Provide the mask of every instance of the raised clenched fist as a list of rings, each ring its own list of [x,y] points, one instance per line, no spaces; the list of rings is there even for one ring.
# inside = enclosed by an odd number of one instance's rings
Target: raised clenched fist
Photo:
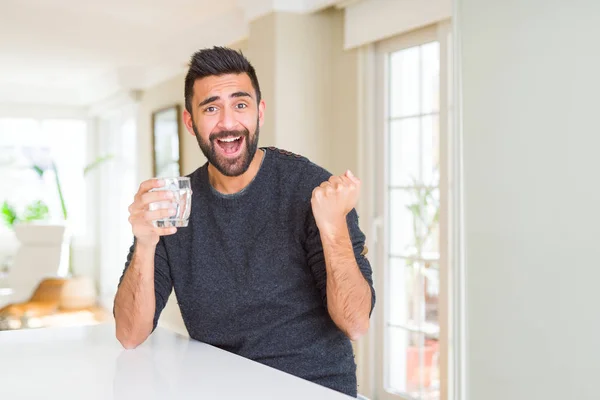
[[[346,215],[356,206],[360,191],[361,181],[348,170],[344,175],[338,176],[333,176],[313,190],[311,202],[314,217],[318,227],[322,231],[341,226],[346,226]]]

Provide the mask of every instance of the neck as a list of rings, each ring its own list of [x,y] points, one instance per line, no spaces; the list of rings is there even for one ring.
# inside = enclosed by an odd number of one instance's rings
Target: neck
[[[252,181],[259,171],[264,155],[264,150],[258,149],[246,172],[241,175],[234,177],[225,176],[216,169],[213,165],[209,163],[208,170],[209,181],[215,190],[223,194],[234,194],[244,189]]]

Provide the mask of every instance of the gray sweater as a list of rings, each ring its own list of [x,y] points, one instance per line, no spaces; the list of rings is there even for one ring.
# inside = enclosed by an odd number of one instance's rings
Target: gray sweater
[[[275,148],[266,148],[264,159],[256,177],[244,190],[233,195],[221,195],[209,184],[207,164],[190,174],[193,192],[190,222],[188,228],[180,228],[175,235],[162,237],[157,246],[155,258],[155,284],[156,300],[155,327],[173,287],[190,337],[355,397],[357,393],[356,368],[350,340],[339,330],[330,317],[326,305],[326,268],[320,236],[311,210],[312,190],[332,175],[303,157]],[[347,219],[357,264],[372,290],[372,307],[375,302],[370,263],[362,254],[365,238],[359,228],[357,214],[353,209]],[[135,243],[129,254],[125,268],[129,265]]]

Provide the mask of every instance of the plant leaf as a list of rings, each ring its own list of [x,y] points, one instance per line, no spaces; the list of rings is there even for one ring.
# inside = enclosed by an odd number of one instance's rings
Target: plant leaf
[[[90,172],[104,163],[114,158],[114,155],[110,154],[107,155],[99,157],[84,168],[83,175],[85,176]]]
[[[18,219],[17,214],[15,208],[6,201],[4,201],[1,211],[3,222],[10,228],[12,228],[17,221],[18,223]]]
[[[23,216],[23,220],[27,222],[38,220],[42,220],[46,219],[49,213],[48,207],[42,200],[37,200],[27,206],[24,212]]]
[[[33,165],[32,168],[39,176],[40,178],[43,177],[44,171],[42,168],[37,165]]]
[[[58,172],[56,166],[56,165],[53,161],[52,166],[55,176],[55,182],[56,184],[59,197],[64,220],[66,221],[68,217],[68,214],[65,201],[63,194]]]

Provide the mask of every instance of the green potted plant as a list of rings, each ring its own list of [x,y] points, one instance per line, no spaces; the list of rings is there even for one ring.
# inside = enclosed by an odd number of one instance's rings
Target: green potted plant
[[[9,228],[13,229],[15,224],[20,222],[29,223],[36,221],[43,221],[47,219],[49,215],[49,210],[47,205],[42,200],[37,200],[27,205],[22,213],[19,215],[16,207],[5,200],[0,211],[4,224]]]

